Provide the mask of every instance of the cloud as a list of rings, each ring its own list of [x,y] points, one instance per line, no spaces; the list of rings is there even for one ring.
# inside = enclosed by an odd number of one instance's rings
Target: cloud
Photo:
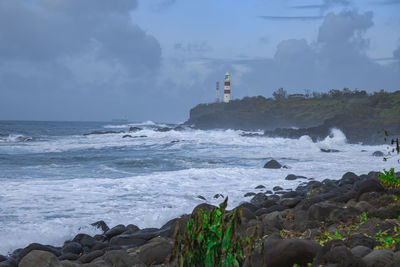
[[[261,18],[266,20],[281,21],[311,21],[320,20],[324,18],[323,16],[258,16]]]
[[[160,12],[165,10],[169,8],[175,4],[176,2],[176,0],[147,0],[145,1],[149,1],[150,7],[151,10],[155,12]]]
[[[246,88],[253,88],[246,94],[255,95],[269,95],[279,87],[283,87],[292,92],[300,92],[304,89],[309,89],[317,91],[348,87],[350,88],[371,91],[383,88],[390,90],[397,90],[400,83],[400,73],[399,68],[392,65],[381,65],[367,56],[366,51],[369,46],[369,41],[364,35],[373,25],[373,12],[359,13],[355,11],[344,11],[339,13],[330,13],[326,15],[320,27],[315,41],[310,43],[303,39],[292,39],[281,41],[277,47],[276,52],[273,58],[241,62],[251,70],[241,76],[242,84],[246,84]],[[394,52],[394,56],[400,59],[400,48]]]
[[[304,5],[300,5],[292,6],[292,8],[299,9],[317,9],[319,10],[321,14],[325,11],[337,6],[345,7],[350,5],[351,3],[350,1],[346,0],[322,0],[324,1],[320,4]]]
[[[400,64],[400,45],[393,53],[393,55],[394,59],[398,61]]]
[[[139,107],[146,99],[151,100],[158,90],[152,82],[161,65],[161,47],[157,40],[132,22],[130,13],[138,6],[137,0],[121,0],[116,2],[105,0],[48,0],[24,1],[2,0],[0,4],[0,72],[0,113],[5,114],[6,118],[21,117],[28,115],[27,119],[41,117],[56,119],[69,118],[81,120],[82,112],[90,118],[107,118],[125,114],[130,105]],[[49,112],[53,107],[56,111],[53,118]],[[28,99],[23,101],[15,100],[22,97]],[[34,112],[26,113],[31,108]],[[58,101],[58,105],[52,107]]]

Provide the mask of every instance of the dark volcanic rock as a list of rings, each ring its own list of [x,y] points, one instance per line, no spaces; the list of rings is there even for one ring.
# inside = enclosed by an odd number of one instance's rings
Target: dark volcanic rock
[[[22,259],[18,265],[18,267],[34,267],[32,266],[39,267],[43,266],[56,267],[62,267],[62,265],[54,254],[47,251],[36,250],[32,250],[25,256]]]
[[[284,267],[293,267],[294,263],[305,267],[309,263],[313,261],[313,259],[317,254],[321,247],[316,243],[307,240],[289,239],[285,239],[281,240],[271,241],[264,242],[264,249],[261,255],[253,255],[251,260],[252,266]]]
[[[370,253],[363,257],[363,259],[365,262],[367,267],[389,267],[393,266],[394,261],[393,252],[389,250],[385,250],[383,249],[381,250],[374,250]]]
[[[78,259],[80,257],[79,254],[70,253],[66,253],[57,258],[61,261],[64,260],[69,260],[74,261]]]
[[[374,217],[382,219],[397,219],[400,214],[400,205],[393,205],[386,207],[382,207],[376,210],[374,210],[367,213],[368,217]]]
[[[206,198],[204,196],[200,195],[198,195],[197,198],[201,199],[205,201],[206,201]]]
[[[247,197],[254,196],[257,194],[253,192],[249,192],[245,194],[244,197]]]
[[[248,209],[253,212],[254,212],[259,208],[253,204],[248,202],[243,202],[245,203],[241,203],[238,207],[239,209],[239,207],[243,207]]]
[[[155,129],[155,131],[160,132],[167,132],[172,130],[172,128],[166,127],[159,127]]]
[[[377,157],[383,157],[384,155],[384,153],[380,151],[376,151],[372,153],[372,156]]]
[[[130,127],[129,130],[129,132],[135,132],[140,131],[143,129],[139,127]]]
[[[356,200],[358,201],[360,197],[363,193],[370,192],[381,192],[385,191],[385,190],[378,180],[374,179],[369,179],[359,183],[357,187],[358,187],[357,191]]]
[[[282,165],[275,160],[271,160],[267,162],[264,166],[264,168],[273,169],[278,169],[282,168]]]
[[[16,261],[20,261],[23,258],[29,253],[34,250],[40,251],[44,251],[49,252],[57,257],[61,255],[61,249],[53,247],[53,246],[39,244],[37,243],[32,243],[23,249],[19,251],[19,252],[16,256]]]
[[[97,228],[102,230],[103,232],[104,233],[108,231],[109,229],[108,225],[102,220],[91,224],[93,226]]]
[[[345,242],[346,246],[350,248],[354,248],[358,246],[363,246],[372,249],[377,245],[376,241],[374,239],[364,235],[360,234],[353,234],[355,235],[351,235]]]
[[[298,179],[298,176],[297,176],[293,174],[290,174],[286,176],[285,179],[286,180],[294,180]]]
[[[194,214],[201,210],[204,212],[210,212],[215,208],[217,207],[210,204],[204,203],[202,203],[198,205],[193,209],[192,214],[193,217],[194,215]]]
[[[6,256],[0,255],[0,262],[2,262],[8,260],[8,258]]]
[[[70,253],[79,255],[79,254],[83,252],[83,248],[81,244],[77,242],[70,242],[66,244],[65,244],[63,248],[62,249],[62,253],[65,254]]]
[[[131,135],[127,134],[128,135],[125,135],[121,138],[133,138]]]
[[[103,250],[96,250],[86,254],[82,255],[78,260],[79,262],[84,263],[89,263],[93,261],[95,259],[100,257],[104,255],[105,251]]]
[[[330,153],[336,153],[341,151],[334,149],[325,149],[321,148],[320,150],[321,152]]]
[[[349,249],[345,246],[342,240],[332,240],[325,244],[325,246],[320,250],[318,254],[315,258],[313,262],[313,266],[329,266],[328,264],[345,267],[366,267],[365,263],[359,258],[353,255]]]
[[[275,186],[274,188],[273,186],[273,191],[279,191],[283,190],[283,188],[279,186]]]
[[[358,176],[352,172],[347,172],[342,176],[341,180],[338,181],[340,187],[346,184],[350,184],[352,185],[357,181],[359,180],[359,176]]]
[[[333,210],[340,208],[336,203],[328,201],[323,201],[325,202],[320,202],[312,205],[308,210],[307,216],[308,215],[308,220],[314,220],[323,221],[329,218],[329,216]]]
[[[159,239],[155,241],[152,241],[141,247],[139,254],[139,259],[143,262],[148,266],[150,266],[164,263],[167,259],[170,254],[172,249],[172,246],[167,240]]]
[[[259,207],[263,202],[268,200],[268,198],[265,194],[261,193],[259,193],[255,195],[250,201],[250,203],[254,205]]]
[[[143,267],[146,265],[134,256],[130,255],[124,250],[112,250],[107,252],[106,252],[103,257],[104,261],[111,266],[119,267],[138,266],[136,267],[143,266]]]
[[[254,188],[256,189],[262,189],[266,187],[263,185],[259,185]]]
[[[362,258],[363,257],[370,253],[372,250],[373,249],[364,246],[358,245],[360,246],[357,246],[351,249],[351,253],[352,252],[354,256]]]
[[[120,224],[121,225],[118,225],[112,228],[105,233],[105,236],[109,239],[110,239],[115,236],[118,235],[119,235],[126,231],[126,227],[124,225]]]
[[[72,241],[80,243],[83,247],[86,247],[91,248],[99,242],[95,240],[90,236],[86,234],[78,234],[77,237],[76,235]]]

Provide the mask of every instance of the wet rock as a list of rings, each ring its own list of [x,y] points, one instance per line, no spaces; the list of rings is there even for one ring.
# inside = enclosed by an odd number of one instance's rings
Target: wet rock
[[[47,251],[36,250],[32,250],[22,258],[23,259],[19,262],[18,267],[34,267],[32,266],[39,267],[43,266],[54,267],[62,267],[62,266],[60,262],[54,254]]]
[[[301,200],[297,198],[284,198],[280,200],[279,203],[280,204],[289,208],[294,208]]]
[[[170,254],[172,249],[172,245],[166,240],[159,239],[156,241],[151,241],[147,244],[141,247],[140,251],[138,255],[140,260],[146,264],[148,266],[165,263],[167,259]]]
[[[82,255],[78,260],[79,262],[84,263],[89,263],[98,258],[104,255],[105,251],[103,250],[96,250],[86,254]]]
[[[129,132],[137,132],[143,130],[142,128],[138,127],[133,126],[135,127],[130,127],[129,130]]]
[[[120,234],[122,235],[114,236],[110,241],[110,246],[129,247],[136,247],[144,244],[147,240],[147,239],[142,238],[138,237],[133,234]]]
[[[61,255],[61,250],[52,246],[39,244],[37,243],[32,243],[25,248],[19,251],[20,252],[16,255],[15,260],[18,262],[23,258],[29,253],[34,250],[41,251],[49,252],[57,257]]]
[[[258,207],[263,203],[263,202],[268,200],[268,198],[265,194],[261,193],[257,193],[250,201],[250,203]]]
[[[312,205],[311,206],[308,210],[307,216],[309,220],[313,220],[324,221],[328,219],[331,212],[336,209],[340,208],[336,203],[328,201],[324,201],[324,202],[317,203]]]
[[[287,192],[283,194],[282,194],[281,198],[295,198],[299,196],[299,193],[295,191],[290,191],[288,192]]]
[[[313,262],[313,266],[329,266],[329,264],[335,264],[339,266],[348,267],[352,266],[353,267],[362,267],[366,266],[362,259],[357,257],[353,255],[349,249],[343,244],[342,240],[333,240],[326,243],[324,247],[320,250],[318,254],[315,258]]]
[[[76,261],[80,256],[79,254],[70,253],[66,253],[57,258],[61,261],[66,260]]]
[[[134,137],[128,134],[126,135],[125,135],[121,138],[132,138]]]
[[[79,255],[79,254],[83,252],[83,248],[81,244],[77,242],[67,242],[62,249],[62,253],[65,254],[70,253]]]
[[[321,148],[320,151],[326,153],[334,153],[341,152],[339,150],[335,149],[325,149]]]
[[[303,266],[313,261],[313,259],[317,254],[320,249],[320,245],[311,241],[306,240],[292,239],[285,239],[281,240],[271,241],[264,242],[264,250],[263,252],[265,265],[269,267],[291,267],[296,264]],[[259,265],[253,264],[253,266],[263,266]]]
[[[279,186],[275,186],[274,188],[273,186],[273,191],[279,191],[283,190],[283,188]]]
[[[241,203],[238,207],[239,209],[239,207],[243,207],[249,209],[250,211],[255,212],[258,208],[258,207],[251,203],[247,202],[245,202]]]
[[[363,259],[365,262],[367,267],[391,267],[394,262],[393,252],[389,250],[385,250],[381,249],[383,250],[374,250],[370,253],[363,257]]]
[[[354,256],[362,258],[363,257],[370,253],[372,250],[371,248],[360,245],[354,247],[351,249],[351,253],[352,252]]]
[[[372,205],[365,201],[360,201],[355,204],[355,208],[356,208],[363,212],[367,212],[371,210],[373,207]]]
[[[335,221],[339,222],[343,221],[347,221],[350,219],[358,217],[361,213],[361,211],[355,208],[351,207],[347,208],[339,208],[334,210],[329,214],[329,218],[331,221]]]
[[[384,155],[384,153],[380,151],[376,151],[372,153],[372,156],[377,157],[383,157]]]
[[[215,194],[213,198],[216,199],[220,198],[224,198],[225,197],[221,194]]]
[[[197,198],[201,199],[205,201],[206,201],[206,198],[204,196],[200,195],[198,195]]]
[[[279,230],[282,230],[282,224],[283,220],[281,215],[279,211],[275,211],[268,214],[263,215],[262,218],[262,222],[265,224],[271,225]]]
[[[202,203],[198,205],[193,209],[192,214],[192,216],[201,210],[204,212],[211,212],[215,207],[216,209],[216,206],[209,204],[206,203]]]
[[[256,217],[254,213],[249,209],[245,207],[238,207],[240,208],[236,208],[241,210],[241,213],[242,219],[247,219],[245,220],[249,221],[253,219],[256,219]]]
[[[265,186],[261,185],[259,185],[254,188],[256,189],[261,189],[265,188]]]
[[[103,260],[109,265],[115,267],[120,267],[137,266],[137,267],[141,266],[145,267],[145,264],[136,257],[129,254],[124,250],[113,250],[106,252],[103,257]]]
[[[91,248],[99,242],[95,240],[94,239],[94,238],[86,234],[78,234],[77,237],[76,235],[72,241],[80,243],[83,247],[86,247]]]
[[[352,185],[357,181],[359,180],[359,176],[358,176],[352,172],[346,172],[339,181],[339,186],[342,186],[346,184],[350,184]]]
[[[384,192],[385,190],[378,180],[373,179],[369,179],[359,183],[357,186],[357,191],[356,200],[358,201],[360,198],[362,194],[369,192]]]
[[[273,169],[278,169],[282,168],[282,165],[278,162],[275,160],[271,160],[267,162],[264,166],[264,168]]]
[[[264,193],[267,194],[272,194],[273,192],[269,190],[268,190]]]
[[[305,179],[307,178],[303,176],[299,176],[292,174],[290,174],[286,176],[285,179],[286,180],[292,180],[301,179]]]
[[[362,234],[352,234],[345,242],[346,246],[350,248],[354,248],[358,246],[361,246],[366,247],[372,249],[377,245],[376,241],[372,238],[369,237]]]
[[[102,230],[104,234],[106,232],[110,229],[106,223],[102,220],[91,224],[93,226],[97,228]]]
[[[107,239],[111,239],[113,237],[117,235],[119,235],[125,232],[126,231],[126,227],[124,225],[120,224],[112,228],[105,233],[105,237],[106,235]]]
[[[393,206],[383,207],[382,207],[376,210],[373,210],[367,213],[368,217],[374,217],[382,219],[397,219],[400,214],[400,205],[391,205]]]
[[[124,228],[126,229],[125,232],[122,233],[126,234],[131,234],[136,232],[140,230],[140,228],[138,226],[131,224],[128,225]]]
[[[253,192],[249,192],[245,194],[244,197],[249,197],[254,196],[257,194]]]
[[[172,128],[166,127],[159,127],[155,129],[155,131],[160,132],[167,132],[172,130]]]

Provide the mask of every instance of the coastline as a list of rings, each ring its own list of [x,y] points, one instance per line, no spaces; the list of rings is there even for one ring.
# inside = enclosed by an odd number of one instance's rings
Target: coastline
[[[251,200],[242,204],[235,208],[240,210],[242,224],[238,232],[245,237],[257,227],[257,236],[261,241],[262,247],[256,248],[250,258],[242,264],[254,266],[293,266],[293,264],[338,264],[342,266],[371,266],[383,258],[391,264],[400,264],[400,243],[392,249],[373,249],[380,244],[376,236],[380,230],[393,235],[394,226],[400,227],[400,202],[391,195],[400,196],[400,190],[387,191],[378,183],[376,171],[359,176],[348,171],[338,180],[325,180],[320,182],[293,175],[285,179],[304,179],[305,182],[294,190],[287,191],[275,186],[273,192],[254,193]],[[187,214],[181,217],[173,219],[160,228],[149,228],[141,229],[133,225],[118,225],[110,228],[102,221],[93,224],[103,230],[103,234],[93,236],[79,234],[57,247],[36,244],[32,244],[22,249],[18,249],[6,257],[0,255],[0,266],[39,266],[44,262],[53,262],[54,266],[143,266],[168,264],[168,258],[173,247],[174,233],[178,222],[180,222],[180,232],[185,231],[183,227],[191,215]],[[194,208],[209,210],[215,206],[204,203]],[[367,220],[361,223],[359,217],[365,213]],[[309,253],[304,253],[305,248]]]

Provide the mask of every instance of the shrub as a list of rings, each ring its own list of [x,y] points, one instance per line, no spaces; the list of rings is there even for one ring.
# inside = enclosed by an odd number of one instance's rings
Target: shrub
[[[398,176],[397,177],[394,171],[394,168],[392,168],[388,171],[384,170],[382,174],[382,172],[379,173],[379,178],[382,185],[387,189],[391,189],[400,188],[400,175]]]
[[[236,209],[228,214],[226,209],[228,198],[226,198],[224,202],[219,205],[219,208],[215,208],[210,212],[206,212],[200,209],[187,223],[187,232],[182,234],[175,233],[175,241],[174,248],[172,253],[171,260],[177,259],[177,266],[194,266],[198,267],[205,266],[241,266],[245,258],[245,253],[251,251],[254,247],[254,235],[243,240],[237,232],[241,222],[241,209]]]

